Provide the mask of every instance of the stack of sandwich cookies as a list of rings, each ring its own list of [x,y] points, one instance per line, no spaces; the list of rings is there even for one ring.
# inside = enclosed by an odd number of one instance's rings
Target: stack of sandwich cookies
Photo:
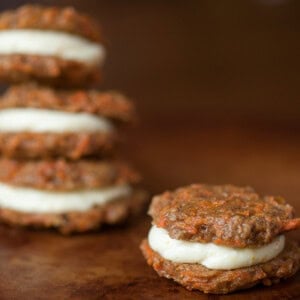
[[[115,224],[140,211],[144,204],[145,193],[137,188],[140,177],[127,163],[121,162],[117,159],[114,151],[122,125],[132,122],[135,118],[135,107],[126,97],[114,91],[102,92],[87,88],[99,75],[99,68],[104,58],[104,50],[98,25],[90,18],[77,12],[72,8],[58,8],[29,5],[18,9],[0,14],[0,80],[19,83],[10,87],[0,98],[0,221],[13,225],[47,228],[55,228],[63,233],[82,232],[98,228],[103,224]]]
[[[72,8],[45,7],[36,5],[25,5],[16,10],[4,12],[0,16],[0,80],[8,82],[21,82],[30,80],[34,80],[46,84],[69,86],[84,86],[98,81],[99,77],[99,73],[98,69],[103,63],[105,56],[105,51],[102,43],[103,39],[98,24],[89,17],[77,12]]]
[[[103,224],[115,224],[123,221],[131,215],[135,215],[144,206],[145,194],[136,187],[140,179],[139,175],[126,164],[115,160],[110,157],[115,145],[116,138],[120,125],[132,121],[135,117],[135,111],[132,103],[123,96],[114,92],[99,92],[95,90],[56,90],[31,84],[24,84],[17,86],[12,86],[2,97],[0,103],[0,154],[7,159],[0,159],[0,220],[10,224],[25,226],[44,227],[53,227],[63,233],[82,232],[100,227]]]
[[[115,92],[101,92],[94,90],[55,90],[50,88],[37,86],[33,84],[25,84],[10,87],[0,99],[0,154],[14,158],[26,158],[65,157],[69,159],[77,159],[92,156],[102,157],[107,155],[112,151],[117,140],[117,130],[122,124],[130,122],[135,118],[135,111],[132,103],[123,96]]]
[[[242,289],[248,288],[260,283],[270,285],[293,275],[298,271],[300,264],[300,249],[296,243],[285,238],[284,232],[300,228],[300,218],[294,218],[293,208],[285,202],[284,198],[268,196],[262,197],[249,187],[243,188],[230,185],[218,186],[196,184],[185,187],[154,197],[149,212],[153,219],[153,225],[146,240],[144,240],[141,246],[142,251],[148,263],[162,276],[173,279],[190,290],[195,289],[208,293],[223,294]]]

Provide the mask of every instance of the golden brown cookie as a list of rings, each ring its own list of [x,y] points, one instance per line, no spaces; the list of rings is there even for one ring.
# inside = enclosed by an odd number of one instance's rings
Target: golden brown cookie
[[[34,80],[41,83],[59,86],[89,86],[95,83],[99,82],[100,77],[99,72],[99,68],[102,64],[105,57],[102,34],[99,26],[95,20],[77,11],[71,7],[50,7],[38,5],[25,5],[15,10],[5,11],[0,14],[0,80],[6,82],[22,82],[30,80]]]
[[[239,187],[231,185],[216,185],[194,184],[173,191],[169,191],[154,197],[149,209],[149,214],[153,218],[152,227],[147,238],[142,242],[141,249],[148,263],[161,276],[172,279],[190,290],[195,289],[206,293],[225,294],[236,290],[248,288],[258,284],[270,285],[293,275],[300,269],[300,249],[297,243],[286,239],[284,235],[287,231],[298,229],[300,225],[300,219],[294,217],[294,210],[282,197],[262,196],[258,194],[250,187]]]
[[[64,160],[25,161],[7,160],[1,159],[0,164],[0,221],[9,224],[19,226],[27,226],[41,228],[54,228],[63,233],[82,232],[99,228],[103,224],[114,224],[122,222],[132,215],[141,211],[146,201],[146,193],[137,187],[141,177],[133,169],[124,162],[116,161],[89,161],[81,160],[72,162]]]
[[[40,158],[63,157],[70,159],[76,159],[93,156],[101,157],[109,155],[113,150],[116,143],[119,139],[118,130],[124,123],[132,122],[136,117],[135,107],[126,97],[119,93],[111,91],[105,92],[94,90],[69,90],[53,89],[32,84],[25,84],[10,87],[0,98],[0,154],[7,157],[16,158]]]
[[[300,227],[300,218],[294,220],[294,210],[282,197],[266,196],[262,196],[258,194],[250,187],[239,187],[231,185],[226,185],[216,186],[201,184],[196,184],[181,188],[171,192],[166,192],[154,198],[150,207],[149,212],[153,219],[153,223],[160,227],[166,229],[171,237],[176,239],[207,243],[212,242],[216,244],[242,248],[249,246],[256,246],[263,245],[272,241],[274,237],[286,231],[292,230]]]

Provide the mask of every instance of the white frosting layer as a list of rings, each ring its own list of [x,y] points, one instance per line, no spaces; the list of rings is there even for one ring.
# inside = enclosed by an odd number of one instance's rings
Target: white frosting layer
[[[0,110],[0,132],[51,132],[55,133],[72,132],[94,132],[98,131],[105,132],[109,132],[113,130],[112,124],[105,118],[86,113],[76,113],[44,109],[28,108],[14,108],[10,109],[6,109]]]
[[[131,194],[131,189],[128,185],[118,186],[114,186],[106,188],[87,190],[81,190],[69,192],[54,192],[21,187],[17,187],[0,183],[0,207],[27,213],[60,213],[74,211],[86,211],[95,206],[102,205],[123,196],[127,196]]]
[[[72,60],[88,64],[102,64],[105,58],[105,50],[102,45],[92,42],[82,37],[67,33],[57,31],[53,31],[30,29],[15,29],[11,30],[0,30],[0,54],[21,54],[53,56],[68,60]]]
[[[150,231],[148,237],[149,244],[152,249],[160,254],[164,258],[173,262],[180,263],[194,263],[201,264],[210,269],[228,270],[251,266],[268,261],[275,257],[283,250],[285,243],[285,239],[284,235],[279,236],[271,243],[258,248],[232,248],[218,245],[211,243],[199,243],[173,239],[169,236],[168,232],[164,229],[153,226]]]

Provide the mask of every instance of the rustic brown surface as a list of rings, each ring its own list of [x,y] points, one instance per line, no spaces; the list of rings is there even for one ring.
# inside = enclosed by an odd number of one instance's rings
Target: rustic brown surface
[[[71,237],[63,237],[54,232],[48,231],[43,232],[0,228],[0,299],[181,299],[297,299],[300,295],[300,275],[272,287],[258,287],[242,292],[235,293],[229,296],[210,296],[197,292],[189,292],[173,282],[159,277],[146,263],[139,249],[140,240],[148,233],[150,218],[142,217],[133,221],[126,227],[108,228],[101,232]],[[187,128],[170,128],[161,124],[156,130],[144,128],[130,135],[127,156],[135,159],[137,165],[144,174],[146,186],[153,192],[160,192],[165,189],[197,181],[216,183],[230,182],[237,184],[252,184],[260,193],[279,194],[285,196],[290,203],[295,206],[299,216],[300,210],[299,194],[300,162],[299,158],[300,134],[292,134],[284,130],[265,131],[230,128],[220,130],[191,126]],[[299,241],[299,232],[292,235]]]

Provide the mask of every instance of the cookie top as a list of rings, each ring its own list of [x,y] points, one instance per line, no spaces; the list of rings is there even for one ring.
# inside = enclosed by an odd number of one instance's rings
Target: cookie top
[[[19,29],[33,29],[48,30],[61,31],[81,36],[93,41],[98,42],[102,40],[101,31],[97,22],[91,18],[78,12],[72,7],[50,7],[38,5],[25,5],[14,10],[6,11],[0,14],[0,30]]]
[[[172,238],[206,243],[210,242],[231,247],[256,247],[271,242],[274,237],[283,232],[295,229],[300,227],[300,218],[293,219],[294,213],[293,209],[282,197],[265,196],[261,196],[254,191],[251,187],[239,187],[231,185],[223,185],[217,186],[201,184],[195,184],[178,189],[172,192],[166,192],[153,198],[149,211],[155,225],[166,229]]]
[[[16,85],[9,88],[7,90],[0,98],[0,109],[28,107],[34,108],[60,110],[70,112],[84,112],[106,117],[119,121],[127,122],[132,121],[136,118],[135,108],[132,102],[120,93],[112,91],[102,92],[95,90],[72,90],[54,89],[30,83],[28,84]]]
[[[123,162],[117,161],[99,161],[81,160],[72,162],[61,159],[57,160],[27,161],[21,161],[5,159],[0,159],[0,182],[16,186],[20,186],[48,190],[68,190],[89,189],[98,188],[115,185],[137,183],[141,177],[129,166]]]

